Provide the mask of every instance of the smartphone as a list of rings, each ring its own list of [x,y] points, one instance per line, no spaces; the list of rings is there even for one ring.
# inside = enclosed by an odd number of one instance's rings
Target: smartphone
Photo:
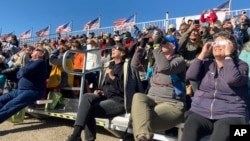
[[[198,24],[200,24],[199,20],[194,20],[194,24],[200,25]]]

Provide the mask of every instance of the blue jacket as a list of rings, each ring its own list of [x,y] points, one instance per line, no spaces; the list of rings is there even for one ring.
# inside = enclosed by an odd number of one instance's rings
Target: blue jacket
[[[248,66],[244,61],[238,60],[227,59],[223,61],[223,67],[219,70],[214,60],[203,60],[195,59],[193,63],[192,63],[187,71],[186,75],[186,79],[195,81],[197,80],[201,82],[198,89],[195,92],[194,96],[192,100],[192,105],[190,110],[200,115],[209,119],[219,119],[229,117],[244,117],[248,114],[247,107],[247,96],[248,70]]]
[[[31,60],[23,67],[17,72],[17,78],[19,79],[18,84],[18,89],[21,90],[38,90],[41,92],[45,91],[46,87],[46,78],[47,72],[46,63],[43,59],[39,59],[37,60]]]

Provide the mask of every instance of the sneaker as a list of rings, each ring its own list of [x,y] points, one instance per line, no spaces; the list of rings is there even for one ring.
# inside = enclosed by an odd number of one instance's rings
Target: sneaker
[[[82,141],[81,137],[76,137],[71,135],[69,136],[68,137],[66,141]]]

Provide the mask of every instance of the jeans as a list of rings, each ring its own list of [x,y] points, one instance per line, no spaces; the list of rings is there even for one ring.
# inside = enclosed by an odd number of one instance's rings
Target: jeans
[[[141,93],[136,93],[133,98],[132,105],[132,109],[131,113],[132,119],[133,133],[135,138],[136,138],[141,135],[142,135],[146,136],[149,140],[153,138],[154,131],[162,131],[170,129],[174,127],[178,124],[182,122],[184,118],[184,113],[185,109],[183,105],[178,105],[177,103],[167,102],[156,103],[153,98]]]
[[[44,92],[39,91],[35,90],[14,90],[10,92],[2,95],[0,97],[0,123],[1,123],[10,117],[14,114],[21,110],[27,106],[34,103],[37,100],[41,99],[42,95],[43,97]]]
[[[106,97],[95,94],[89,93],[86,94],[85,93],[81,99],[78,111],[77,116],[75,123],[75,126],[80,126],[84,129],[85,135],[85,140],[95,140],[96,138],[96,124],[95,117],[104,118],[111,118],[121,114],[125,113],[124,103],[119,103],[112,99],[106,99]]]
[[[207,135],[212,134],[209,141],[229,141],[229,133],[230,125],[235,124],[247,124],[247,121],[245,117],[232,117],[224,118],[216,120],[211,120],[201,116],[193,112],[189,111],[187,113],[187,118],[185,122],[183,134],[182,139],[182,141],[199,141],[202,137]]]

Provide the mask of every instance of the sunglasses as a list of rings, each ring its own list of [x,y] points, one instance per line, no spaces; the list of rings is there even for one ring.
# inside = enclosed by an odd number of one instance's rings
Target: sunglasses
[[[35,51],[38,51],[44,53],[44,50],[36,48]]]

